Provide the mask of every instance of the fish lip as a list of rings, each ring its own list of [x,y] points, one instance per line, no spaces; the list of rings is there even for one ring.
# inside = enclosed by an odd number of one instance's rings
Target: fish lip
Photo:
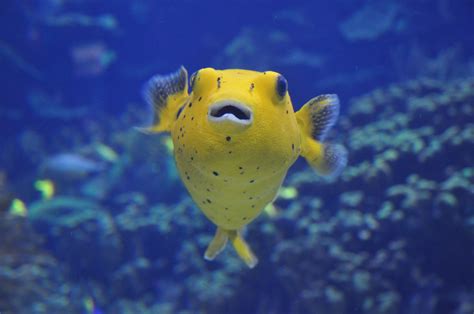
[[[238,101],[232,100],[223,100],[212,104],[209,108],[208,113],[208,117],[209,121],[214,122],[220,123],[225,122],[233,124],[246,126],[252,124],[253,120],[253,111],[246,105]],[[223,113],[221,112],[225,107],[230,112]]]

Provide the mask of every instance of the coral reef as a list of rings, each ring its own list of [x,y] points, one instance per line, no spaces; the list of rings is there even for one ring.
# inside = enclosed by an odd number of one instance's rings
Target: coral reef
[[[67,282],[59,264],[51,255],[41,248],[41,238],[32,229],[30,224],[25,218],[12,215],[6,212],[0,212],[0,267],[0,313],[82,313],[81,294],[73,288],[71,284]]]
[[[227,68],[238,68],[243,66],[257,70],[264,70],[277,67],[283,67],[292,66],[311,69],[318,69],[324,66],[325,58],[319,53],[307,51],[300,47],[300,43],[294,41],[286,32],[274,29],[270,31],[248,28],[243,28],[240,33],[227,44],[222,55],[216,58],[216,64],[224,66]],[[275,52],[272,54],[260,53],[263,51],[270,51]]]
[[[307,301],[303,296],[295,305],[298,313],[317,307],[324,313],[346,313],[355,308],[364,313],[392,313],[407,312],[440,313],[450,306],[451,301],[440,292],[447,290],[447,285],[463,286],[467,290],[472,289],[472,283],[462,279],[460,273],[468,277],[474,276],[472,268],[468,267],[466,261],[474,258],[471,248],[474,243],[472,226],[467,223],[473,215],[472,197],[474,189],[473,169],[470,161],[474,157],[471,148],[474,140],[473,125],[468,117],[472,115],[474,100],[474,79],[467,79],[449,83],[424,79],[419,79],[377,90],[354,100],[347,115],[341,123],[349,136],[346,143],[351,153],[350,164],[338,181],[330,185],[319,185],[320,180],[307,173],[295,173],[288,181],[306,195],[317,189],[323,204],[316,215],[309,205],[302,205],[298,217],[315,217],[309,222],[300,219],[297,226],[305,226],[298,233],[301,239],[295,243],[294,236],[283,236],[288,240],[280,243],[276,261],[291,258],[292,263],[281,272],[286,275],[284,283],[291,279],[306,291],[314,293]],[[415,300],[418,293],[429,290],[430,302],[437,304],[431,309]],[[316,275],[308,275],[309,267],[303,271],[291,265],[298,265],[298,259],[304,260],[307,265],[314,265]],[[334,191],[346,191],[337,197]],[[332,299],[336,307],[327,307]],[[452,278],[460,279],[452,283]],[[292,291],[290,283],[288,293]]]
[[[468,278],[473,278],[474,210],[472,199],[474,184],[473,151],[474,125],[470,120],[474,105],[474,78],[448,82],[422,78],[378,89],[352,100],[338,125],[338,142],[344,142],[350,153],[349,166],[339,177],[328,180],[319,178],[300,160],[292,170],[275,205],[245,231],[246,237],[261,259],[258,268],[247,270],[230,249],[226,250],[216,261],[208,262],[201,257],[214,231],[186,194],[173,167],[166,137],[145,136],[124,126],[140,125],[140,114],[132,110],[114,121],[87,121],[78,135],[66,125],[58,137],[47,142],[32,130],[25,134],[22,149],[26,152],[36,151],[27,163],[41,165],[41,156],[52,156],[59,151],[85,151],[107,163],[98,173],[73,181],[57,182],[57,194],[48,199],[39,199],[38,193],[28,192],[28,220],[47,238],[46,245],[76,283],[72,289],[59,280],[40,288],[55,289],[53,296],[74,289],[88,296],[104,313],[200,313],[308,313],[443,313],[450,310],[468,314],[473,303],[469,296],[474,288]],[[24,297],[35,299],[35,294],[27,289],[22,292],[14,290],[1,306],[16,309]],[[19,277],[2,253],[2,275],[10,284],[12,274]],[[46,301],[37,301],[37,307],[65,306],[64,298],[48,297]],[[52,276],[47,270],[56,265],[53,257],[47,257],[38,266],[46,269],[42,276]],[[36,278],[29,272],[32,282],[28,287],[34,287]],[[26,250],[25,257],[37,256]]]
[[[340,30],[346,39],[351,41],[364,40],[373,40],[387,32],[394,31],[399,31],[400,25],[397,20],[401,9],[398,3],[387,1],[369,1],[346,20],[341,23]]]

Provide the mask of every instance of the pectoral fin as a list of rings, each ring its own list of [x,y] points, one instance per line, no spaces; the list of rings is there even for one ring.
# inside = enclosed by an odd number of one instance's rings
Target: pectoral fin
[[[315,97],[307,102],[296,114],[297,119],[301,129],[304,134],[309,136],[317,141],[323,142],[328,132],[338,119],[340,104],[337,95],[333,94],[327,94]]]
[[[166,132],[171,130],[171,126],[175,120],[181,109],[188,99],[188,76],[186,68],[182,67],[175,72],[168,75],[154,75],[146,84],[144,90],[144,97],[147,102],[153,111],[153,117],[152,126],[145,128],[140,129],[146,132]]]
[[[337,175],[345,166],[347,162],[347,151],[343,146],[334,144],[328,144],[322,143],[330,129],[335,123],[339,114],[339,100],[336,94],[328,94],[315,97],[306,103],[296,114],[297,119],[302,135],[302,149],[301,154],[313,168],[321,175]]]
[[[304,148],[301,154],[318,174],[325,176],[334,176],[339,174],[343,170],[347,163],[347,151],[342,145],[334,144],[326,144],[320,143],[310,138],[307,138],[304,144]]]

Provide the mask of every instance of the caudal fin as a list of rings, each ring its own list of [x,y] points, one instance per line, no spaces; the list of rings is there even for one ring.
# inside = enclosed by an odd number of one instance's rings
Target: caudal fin
[[[239,257],[246,263],[249,268],[252,268],[256,266],[259,261],[243,238],[240,231],[232,230],[225,230],[219,227],[218,227],[215,235],[213,239],[209,245],[203,257],[207,260],[213,260],[225,247],[229,239],[230,240]]]
[[[234,248],[241,259],[246,263],[249,268],[253,268],[257,265],[258,261],[258,259],[254,254],[250,247],[249,246],[243,238],[240,231],[233,231],[230,235],[230,239],[232,244],[233,244]]]
[[[227,243],[229,237],[228,232],[219,227],[218,227],[216,231],[216,233],[213,239],[208,246],[208,247],[205,253],[204,258],[207,260],[213,260],[225,247]]]

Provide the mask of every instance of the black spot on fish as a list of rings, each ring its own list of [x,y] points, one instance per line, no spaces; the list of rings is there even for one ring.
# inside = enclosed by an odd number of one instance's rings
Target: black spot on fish
[[[250,85],[250,92],[252,92],[255,87],[255,84],[252,82]]]
[[[253,208],[255,208],[255,205],[250,206]]]
[[[256,181],[253,179],[248,182],[250,183],[254,183]]]
[[[190,102],[188,106],[189,108],[192,107],[192,102]]]
[[[186,117],[186,114],[183,115],[183,121]]]
[[[228,207],[223,208],[226,210],[228,210]]]
[[[192,162],[194,159],[195,158],[191,156],[190,158]]]
[[[242,219],[243,221],[244,219],[244,221],[248,219],[249,218],[244,216]]]
[[[219,89],[221,86],[221,82],[222,78],[220,77],[218,77],[217,80],[217,88]]]
[[[232,154],[232,151],[228,151],[228,154]]]
[[[290,113],[288,112],[290,111],[286,110],[286,114]]]
[[[187,180],[190,180],[190,176],[187,176]]]
[[[202,97],[199,97],[198,101],[200,102],[202,99]]]
[[[209,188],[205,189],[209,192],[210,192],[210,189]]]
[[[241,166],[239,166],[239,169],[242,170],[244,168]]]
[[[191,120],[194,120],[194,117],[191,117]]]
[[[209,204],[213,202],[209,199],[206,199],[206,200]]]
[[[182,127],[180,127],[180,131],[182,131]]]
[[[228,142],[231,141],[231,137],[229,136],[227,136],[226,139]]]
[[[215,171],[211,172],[215,175],[213,176],[218,176],[219,174],[219,173]]]
[[[252,200],[253,200],[253,197],[250,197],[247,199]]]
[[[292,150],[294,150],[294,144],[292,142]]]
[[[260,166],[258,166],[257,165],[256,170],[259,170],[260,168]]]

